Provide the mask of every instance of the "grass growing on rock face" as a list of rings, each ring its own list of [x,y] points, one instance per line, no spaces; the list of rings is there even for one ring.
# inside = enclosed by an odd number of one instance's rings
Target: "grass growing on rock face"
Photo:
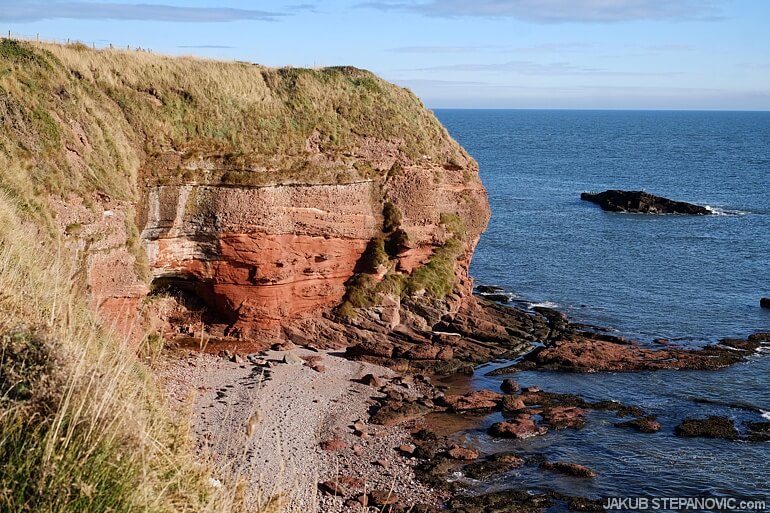
[[[463,221],[457,214],[441,214],[440,222],[452,235],[444,244],[435,250],[429,262],[415,270],[410,277],[406,285],[406,292],[412,295],[423,290],[436,298],[441,299],[453,291],[456,280],[455,271],[458,257],[462,254],[465,247],[465,227]]]

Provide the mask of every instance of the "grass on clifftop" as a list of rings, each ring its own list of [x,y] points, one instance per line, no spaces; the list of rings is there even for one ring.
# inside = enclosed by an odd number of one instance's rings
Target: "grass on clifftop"
[[[221,62],[191,58],[172,58],[143,52],[114,50],[93,50],[81,45],[57,45],[0,39],[0,117],[4,130],[0,135],[0,187],[25,201],[25,208],[40,209],[33,195],[40,192],[82,193],[97,190],[119,198],[132,197],[140,176],[163,184],[197,181],[239,184],[308,183],[332,183],[366,179],[389,172],[375,167],[378,148],[396,148],[400,165],[430,162],[438,166],[469,158],[416,96],[369,73],[352,67],[311,69],[289,68],[275,69],[242,62]]]

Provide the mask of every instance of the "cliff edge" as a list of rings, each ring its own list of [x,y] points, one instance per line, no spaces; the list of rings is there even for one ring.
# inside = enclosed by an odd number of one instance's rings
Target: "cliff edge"
[[[80,45],[61,46],[2,40],[0,54],[4,72],[0,78],[0,117],[4,126],[0,164],[5,168],[0,184],[18,211],[45,230],[74,268],[74,288],[91,301],[104,321],[135,341],[151,332],[161,336],[265,344],[281,338],[338,346],[349,345],[344,330],[360,329],[390,338],[393,330],[430,341],[437,323],[473,304],[468,267],[476,244],[489,219],[489,208],[477,165],[412,93],[356,68],[273,69],[247,63],[164,57],[142,52],[90,49]]]

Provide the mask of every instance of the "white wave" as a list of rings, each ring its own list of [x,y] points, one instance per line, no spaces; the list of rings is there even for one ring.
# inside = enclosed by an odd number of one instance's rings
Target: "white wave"
[[[770,411],[761,410],[762,413],[761,414],[762,417],[770,421]]]
[[[713,207],[709,205],[705,205],[705,208],[709,211],[714,215],[736,216],[747,215],[748,212],[738,210],[734,210],[724,209],[717,207]]]
[[[557,303],[548,301],[544,301],[542,302],[537,303],[533,303],[529,306],[532,308],[538,307],[554,309],[558,308],[559,306]]]

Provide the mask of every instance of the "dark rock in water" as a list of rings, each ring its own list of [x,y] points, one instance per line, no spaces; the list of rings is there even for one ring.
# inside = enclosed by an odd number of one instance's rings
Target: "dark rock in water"
[[[488,434],[494,437],[506,438],[523,439],[543,435],[549,430],[546,427],[538,426],[529,414],[519,414],[513,419],[507,422],[499,422],[492,425],[488,430]]]
[[[760,299],[760,307],[766,309],[770,309],[770,297],[764,297]]]
[[[615,426],[619,427],[636,429],[638,431],[642,433],[653,433],[659,431],[662,426],[653,415],[647,417],[643,417],[620,423],[616,423]]]
[[[740,435],[734,423],[731,419],[720,416],[711,416],[705,419],[699,419],[689,418],[684,420],[675,430],[676,435],[684,437],[695,437],[718,438],[733,440],[737,440]]]
[[[754,442],[763,442],[770,441],[770,422],[747,422],[746,425],[748,432],[747,440]]]
[[[486,299],[493,301],[503,303],[507,303],[511,302],[511,298],[507,295],[502,293],[485,293],[481,295]]]
[[[545,424],[554,429],[582,429],[585,425],[586,410],[577,407],[569,406],[555,406],[544,410],[541,415]]]
[[[476,292],[480,294],[499,294],[504,293],[504,289],[500,287],[496,286],[484,285],[480,285],[476,287]]]
[[[483,480],[509,471],[513,469],[525,466],[525,460],[513,453],[497,453],[483,460],[466,465],[463,469],[463,473],[468,477],[472,479]]]
[[[562,462],[545,462],[540,465],[540,469],[554,471],[575,477],[590,478],[596,477],[596,473],[589,468],[579,464]]]
[[[676,201],[641,191],[608,190],[600,193],[583,192],[580,199],[598,204],[603,210],[615,212],[647,213],[656,214],[674,214],[707,215],[713,213],[705,207],[685,202]]]
[[[518,392],[520,390],[520,386],[515,380],[510,378],[505,378],[502,383],[500,387],[502,391],[509,394]]]

